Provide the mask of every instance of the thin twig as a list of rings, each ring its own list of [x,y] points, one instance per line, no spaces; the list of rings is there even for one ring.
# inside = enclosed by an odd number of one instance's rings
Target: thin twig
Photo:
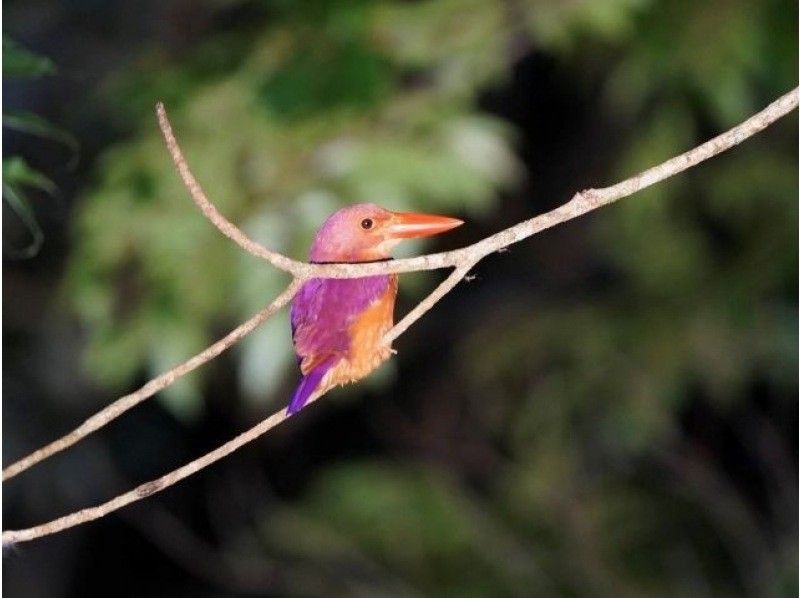
[[[389,345],[401,335],[417,320],[428,311],[445,295],[461,281],[475,264],[471,262],[469,262],[458,267],[435,289],[424,299],[419,303],[390,330],[386,334],[383,339],[384,343]]]
[[[376,264],[348,264],[320,265],[297,262],[264,248],[250,239],[220,214],[208,200],[189,169],[174,137],[162,104],[157,107],[159,121],[172,157],[195,202],[210,221],[245,250],[294,275],[294,280],[278,299],[288,302],[302,283],[312,277],[349,278],[396,272],[417,271],[451,267],[457,268],[432,293],[400,321],[385,337],[385,342],[391,343],[448,292],[484,257],[541,231],[623,198],[696,165],[738,144],[759,132],[798,106],[798,89],[794,89],[736,127],[689,151],[613,186],[602,189],[592,189],[577,193],[569,202],[554,210],[521,223],[459,250]],[[246,432],[204,456],[155,480],[148,482],[101,505],[76,512],[44,524],[26,529],[3,531],[3,543],[23,542],[61,531],[104,516],[124,506],[160,491],[208,466],[268,431],[286,419],[286,412],[282,409]],[[187,372],[212,358],[246,334],[248,330],[229,343],[224,343],[233,333],[179,368],[188,364],[219,345],[219,350],[187,368]],[[32,460],[15,473],[70,445],[97,428],[93,428],[38,458],[33,458],[39,451],[19,463]],[[161,381],[156,391],[180,377],[176,368],[154,380],[130,397],[142,392],[151,384]],[[100,419],[100,427],[117,416],[113,414]],[[40,450],[44,451],[72,436],[68,436]],[[123,398],[96,416],[108,413]]]
[[[168,150],[179,173],[194,202],[210,222],[245,251],[268,262],[277,268],[290,273],[295,276],[304,273],[304,264],[270,250],[251,239],[237,227],[223,216],[210,201],[192,173],[175,137],[163,103],[159,102],[156,106],[157,119]]]
[[[4,469],[2,473],[2,480],[6,481],[43,460],[73,445],[92,433],[103,427],[126,411],[162,390],[193,370],[213,359],[247,335],[269,318],[278,310],[289,302],[300,287],[299,281],[293,280],[283,292],[268,305],[224,337],[193,357],[150,381],[133,393],[124,396],[93,415],[73,431],[28,455]]]

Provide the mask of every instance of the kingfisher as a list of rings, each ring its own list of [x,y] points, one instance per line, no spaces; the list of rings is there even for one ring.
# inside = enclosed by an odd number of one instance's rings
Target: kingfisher
[[[287,415],[292,415],[334,386],[356,381],[366,376],[391,356],[392,348],[381,340],[393,325],[393,314],[399,278],[395,273],[350,279],[311,278],[302,286],[293,300],[291,308],[291,325],[294,348],[303,377],[293,395],[287,409]],[[405,239],[424,237],[443,233],[464,223],[458,219],[439,215],[405,212],[393,212],[371,203],[350,205],[333,213],[321,226],[314,239],[309,256],[312,263],[358,263],[390,260],[391,249]]]

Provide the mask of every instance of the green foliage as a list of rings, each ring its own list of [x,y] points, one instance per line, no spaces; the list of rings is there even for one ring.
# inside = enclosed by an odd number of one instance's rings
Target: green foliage
[[[311,115],[319,111],[348,107],[358,110],[368,108],[376,104],[387,91],[391,72],[389,64],[363,42],[355,40],[328,43],[318,38],[311,48],[298,48],[295,54],[272,75],[265,80],[258,94],[259,100],[277,116],[288,119]]]
[[[10,186],[17,188],[26,187],[31,187],[52,195],[57,194],[57,189],[54,183],[44,175],[29,166],[23,158],[17,156],[3,160],[3,176],[4,182]]]
[[[483,512],[479,503],[462,491],[455,482],[441,472],[420,468],[410,469],[384,462],[370,462],[330,468],[308,494],[305,501],[296,509],[277,513],[263,528],[264,538],[275,550],[312,560],[325,559],[335,555],[356,560],[372,560],[411,581],[425,594],[452,596],[515,595],[514,587],[541,588],[541,583],[533,569],[520,566],[520,555],[514,551],[525,551]]]
[[[57,193],[56,185],[42,174],[30,167],[22,157],[17,156],[3,160],[3,196],[8,204],[23,224],[30,235],[30,242],[21,249],[12,250],[12,255],[19,258],[27,258],[35,256],[38,252],[44,240],[44,235],[32,209],[26,190],[32,188],[53,195]]]
[[[26,189],[34,189],[52,196],[57,194],[57,187],[48,177],[33,168],[20,155],[3,159],[3,197],[29,233],[31,242],[19,249],[10,249],[9,254],[18,258],[33,258],[39,251],[44,240],[44,234],[37,220]],[[78,158],[78,142],[72,135],[37,115],[27,111],[12,111],[3,111],[2,121],[3,127],[63,144],[71,150],[73,156],[69,163],[73,168]],[[56,69],[50,59],[32,53],[13,40],[3,35],[3,76],[15,78],[36,78],[54,73]]]
[[[3,112],[2,121],[3,127],[41,138],[57,142],[69,149],[72,154],[68,164],[69,168],[75,168],[79,155],[79,145],[77,139],[70,133],[61,128],[54,125],[39,115],[26,111],[11,110]]]
[[[34,78],[55,73],[55,68],[52,62],[47,58],[36,54],[26,49],[18,43],[4,34],[3,37],[3,77]]]

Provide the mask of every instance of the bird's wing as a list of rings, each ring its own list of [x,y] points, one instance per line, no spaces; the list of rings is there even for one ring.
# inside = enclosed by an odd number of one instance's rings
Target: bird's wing
[[[292,303],[291,318],[293,340],[302,372],[306,374],[322,362],[332,357],[347,355],[351,344],[350,327],[358,317],[376,301],[380,300],[389,288],[391,281],[390,276],[374,276],[357,279],[312,279],[303,285]]]

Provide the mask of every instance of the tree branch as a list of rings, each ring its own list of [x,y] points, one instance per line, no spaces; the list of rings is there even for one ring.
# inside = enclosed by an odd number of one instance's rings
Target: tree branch
[[[27,541],[61,531],[102,517],[127,505],[152,495],[170,486],[215,462],[262,435],[287,418],[285,410],[280,410],[250,429],[212,451],[193,461],[156,479],[144,483],[131,490],[97,506],[78,511],[41,525],[18,531],[3,531],[2,540],[4,545]]]
[[[621,199],[694,166],[731,148],[759,132],[798,106],[798,87],[737,126],[697,147],[610,187],[586,190],[575,194],[571,201],[551,211],[522,222],[466,247],[451,251],[383,262],[363,264],[312,264],[296,261],[267,249],[246,236],[214,208],[191,173],[172,133],[163,104],[159,103],[156,108],[161,128],[173,159],[194,201],[213,224],[246,251],[269,262],[276,267],[299,277],[352,278],[382,274],[412,272],[456,267],[469,261],[477,262],[485,256],[525,239],[541,231]]]
[[[10,479],[43,460],[73,445],[104,426],[125,412],[173,383],[177,380],[200,366],[213,359],[254,330],[290,301],[299,289],[300,283],[295,278],[276,299],[227,335],[190,359],[153,379],[133,393],[124,396],[90,417],[85,422],[68,434],[35,451],[4,469],[2,473],[2,481]]]
[[[379,274],[408,272],[454,267],[454,271],[428,296],[387,333],[383,341],[390,344],[464,278],[470,269],[485,256],[549,228],[621,199],[694,166],[738,144],[759,132],[798,106],[797,88],[734,128],[693,149],[610,187],[579,192],[567,203],[551,211],[508,228],[467,247],[453,251],[373,264],[332,264],[322,265],[299,262],[265,248],[248,237],[217,211],[207,198],[191,172],[175,139],[162,103],[157,106],[158,119],[169,151],[192,198],[207,218],[220,230],[246,251],[293,275],[294,279],[284,292],[264,310],[204,351],[188,361],[153,380],[134,393],[122,398],[88,420],[75,431],[7,468],[3,473],[4,480],[71,445],[193,369],[213,358],[247,334],[293,297],[300,285],[312,277],[351,278]],[[283,408],[249,430],[211,452],[161,477],[146,483],[103,504],[76,512],[35,527],[2,532],[3,543],[23,542],[58,532],[104,516],[124,506],[160,491],[208,466],[270,430],[287,418]]]

